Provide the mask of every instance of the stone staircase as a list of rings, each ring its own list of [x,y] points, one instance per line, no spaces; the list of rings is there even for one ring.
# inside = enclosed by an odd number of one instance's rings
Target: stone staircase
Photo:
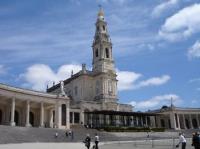
[[[34,142],[82,142],[86,136],[86,134],[90,134],[92,141],[94,141],[94,137],[96,133],[100,136],[100,141],[106,142],[107,141],[113,141],[142,140],[146,139],[147,134],[145,132],[137,133],[110,133],[102,131],[99,131],[95,129],[88,129],[83,126],[80,125],[72,126],[73,135],[73,139],[71,136],[66,137],[65,133],[66,131],[61,129],[49,128],[38,128],[30,127],[32,128],[22,127],[12,127],[10,126],[0,125],[0,144],[13,143]],[[169,131],[160,133],[156,133],[154,132],[150,133],[150,139],[157,139],[177,137],[178,139],[178,131]],[[185,133],[186,137],[191,137],[193,132],[198,131],[200,130],[185,130],[181,132]],[[56,132],[58,133],[58,137],[55,137]]]
[[[38,128],[30,127],[32,128],[22,127],[15,127],[0,125],[0,144],[13,143],[33,142],[82,142],[86,136],[86,134],[90,134],[91,138],[93,139],[96,132],[100,137],[102,141],[120,140],[120,138],[108,133],[99,131],[94,129],[88,129],[82,126],[80,126],[72,127],[73,134],[73,138],[70,136],[66,137],[65,133],[66,131],[61,129],[49,128]],[[58,137],[55,137],[55,134],[58,133]]]

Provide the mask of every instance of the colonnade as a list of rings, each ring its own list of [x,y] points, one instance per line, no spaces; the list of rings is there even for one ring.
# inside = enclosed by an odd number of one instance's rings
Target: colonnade
[[[171,112],[162,116],[158,117],[158,121],[157,122],[159,126],[159,127],[163,127],[171,129],[178,129],[176,130],[185,129],[196,129],[200,128],[200,112],[189,112],[184,111],[186,112]]]
[[[119,126],[136,127],[155,127],[155,122],[152,122],[152,118],[155,119],[154,116],[146,115],[140,114],[142,115],[129,115],[111,114],[97,114],[90,112],[92,113],[85,113],[85,125],[87,125],[91,127],[96,127],[113,126]]]
[[[10,86],[2,84],[0,84],[0,124],[3,125],[17,126],[32,127],[30,126],[37,127],[48,127],[65,128],[69,129],[70,128],[69,117],[69,113],[70,109],[69,104],[69,99],[67,96],[59,95],[54,95],[46,93],[23,89]],[[62,105],[65,105],[63,111]]]
[[[39,102],[29,101],[31,100],[21,101],[20,99],[16,99],[15,97],[10,98],[12,99],[8,99],[4,100],[7,102],[3,103],[0,102],[1,120],[0,119],[1,124],[3,124],[13,126],[17,126],[15,125],[29,127],[33,126],[40,127],[48,127],[65,128],[69,129],[70,128],[69,119],[69,104],[67,101],[65,104],[65,108],[66,113],[65,114],[65,118],[62,117],[62,107],[63,103],[62,102],[60,103],[58,102],[54,104],[51,103],[51,104],[43,102],[44,101]],[[62,121],[65,121],[65,124],[63,125]],[[32,105],[34,106],[32,108],[31,104]]]

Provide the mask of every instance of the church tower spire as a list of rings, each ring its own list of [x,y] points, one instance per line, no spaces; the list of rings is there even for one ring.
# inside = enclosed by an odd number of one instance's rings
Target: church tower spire
[[[115,74],[114,63],[113,57],[112,54],[112,45],[110,37],[108,33],[107,24],[104,17],[104,12],[102,8],[100,7],[97,17],[96,25],[96,29],[93,44],[92,46],[93,50],[93,71],[96,72],[111,72]]]

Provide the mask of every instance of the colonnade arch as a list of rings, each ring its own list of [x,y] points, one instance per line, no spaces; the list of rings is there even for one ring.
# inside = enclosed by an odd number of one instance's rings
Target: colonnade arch
[[[30,126],[34,126],[34,122],[35,116],[34,118],[34,114],[31,110],[31,112],[29,112],[29,123],[32,125]]]
[[[14,119],[16,127],[17,126],[19,126],[19,116],[20,118],[19,113],[16,109],[15,111],[15,115]]]
[[[198,128],[198,126],[197,119],[192,119],[192,124],[194,128]]]
[[[0,126],[2,124],[2,120],[3,116],[2,110],[0,108]]]
[[[186,127],[188,130],[190,128],[190,124],[188,119],[185,119]]]
[[[62,125],[65,125],[66,123],[66,104],[62,104],[62,108],[61,106],[62,110],[62,114],[61,112],[62,118]]]

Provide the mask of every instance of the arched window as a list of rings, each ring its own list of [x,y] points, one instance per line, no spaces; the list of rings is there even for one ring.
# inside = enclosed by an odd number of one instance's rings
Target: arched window
[[[97,31],[99,31],[99,26],[97,26]]]
[[[106,58],[109,58],[109,49],[107,47],[105,50],[106,54]]]
[[[95,56],[98,57],[98,49],[96,49],[95,52]]]

